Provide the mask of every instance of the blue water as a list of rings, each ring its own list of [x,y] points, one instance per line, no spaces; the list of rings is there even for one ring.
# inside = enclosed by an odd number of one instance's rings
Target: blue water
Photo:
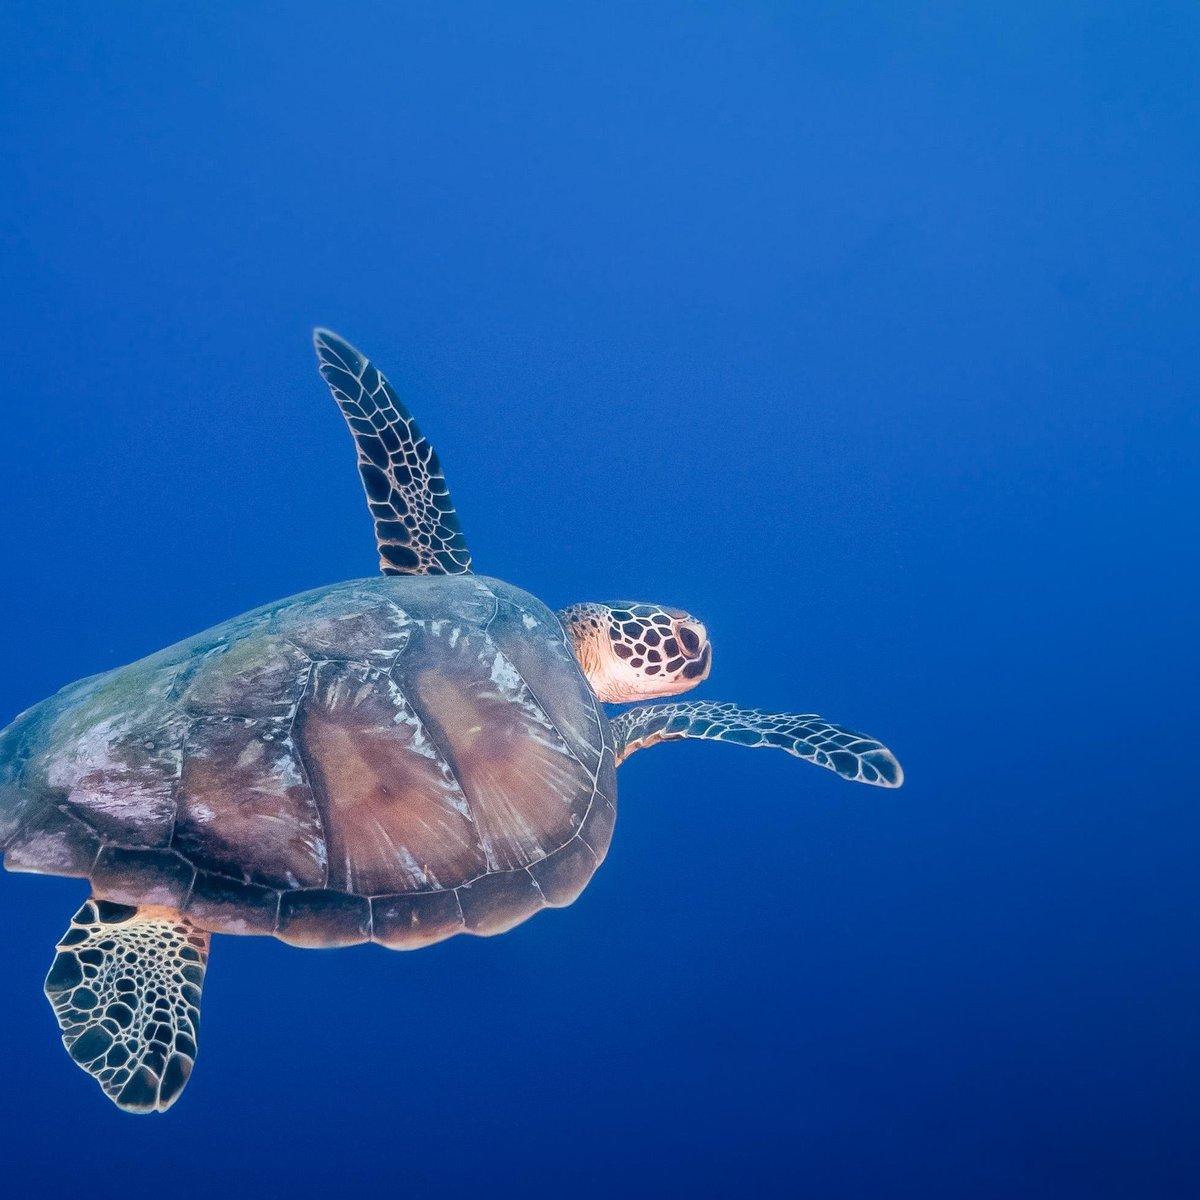
[[[643,598],[690,608],[713,631],[716,664],[700,696],[822,713],[886,740],[908,771],[899,793],[856,787],[788,757],[692,742],[642,753],[620,771],[620,816],[611,855],[579,902],[493,940],[461,938],[416,954],[298,951],[269,940],[222,938],[213,945],[197,1074],[165,1119],[122,1116],[63,1053],[41,980],[85,886],[76,880],[0,875],[0,1154],[10,1194],[106,1197],[677,1196],[1180,1198],[1200,1196],[1197,994],[1196,563],[1200,265],[1200,10],[1191,2],[1127,4],[316,5],[8,4],[0,55],[0,310],[6,343],[0,465],[1,722],[75,678],[120,664],[274,597],[374,571],[375,553],[346,430],[315,370],[308,330],[326,323],[375,356],[439,448],[477,566],[560,606],[580,599]]]

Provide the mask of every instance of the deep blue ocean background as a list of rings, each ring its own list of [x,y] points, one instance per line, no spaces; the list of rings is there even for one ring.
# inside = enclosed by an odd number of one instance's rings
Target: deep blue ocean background
[[[313,364],[310,327],[332,326],[386,370],[440,451],[477,566],[560,606],[580,599],[643,598],[688,607],[713,631],[716,666],[698,696],[821,713],[886,740],[907,768],[901,792],[862,789],[785,756],[692,742],[639,755],[621,770],[620,818],[610,857],[580,901],[493,940],[460,938],[416,954],[299,951],[270,940],[222,938],[213,945],[197,1074],[165,1119],[122,1116],[66,1056],[40,986],[56,941],[86,891],[82,881],[0,875],[0,1157],[6,1194],[192,1198],[654,1196],[1186,1198],[1200,1196],[1196,586],[1200,348],[1200,8],[1194,3],[48,4],[9,1],[0,40],[0,310],[5,354],[0,450],[1,722],[75,678],[118,665],[278,596],[375,571],[375,553],[348,434]]]

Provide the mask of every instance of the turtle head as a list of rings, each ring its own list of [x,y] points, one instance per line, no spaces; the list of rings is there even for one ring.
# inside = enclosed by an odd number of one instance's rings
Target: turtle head
[[[558,614],[570,638],[583,671],[600,701],[615,703],[644,700],[679,694],[696,686],[708,676],[711,665],[711,646],[704,625],[685,611],[652,604],[622,601],[611,603],[583,603],[570,606]]]

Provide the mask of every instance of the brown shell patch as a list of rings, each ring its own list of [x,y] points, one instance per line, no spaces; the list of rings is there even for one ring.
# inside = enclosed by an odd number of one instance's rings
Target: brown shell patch
[[[412,653],[403,657],[396,670],[464,791],[491,871],[513,870],[542,859],[569,839],[593,795],[592,775],[573,755],[512,664],[485,636],[473,631],[454,639],[422,629],[413,636]]]
[[[316,664],[310,690],[301,705],[294,730],[322,812],[328,849],[328,887],[369,895],[431,890],[475,877],[488,869],[462,790],[412,707],[385,673],[358,664],[330,662]]]
[[[236,719],[195,720],[188,736],[173,845],[202,869],[275,888],[322,886],[325,881],[326,848],[320,814],[284,726]]]

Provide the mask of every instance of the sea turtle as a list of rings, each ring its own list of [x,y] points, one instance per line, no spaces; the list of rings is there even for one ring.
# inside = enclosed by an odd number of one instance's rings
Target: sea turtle
[[[767,713],[705,701],[641,705],[609,718],[602,705],[682,694],[708,677],[712,653],[704,625],[682,610],[644,602],[580,603],[556,613],[512,584],[476,574],[437,457],[383,375],[342,338],[319,329],[314,338],[321,371],[353,433],[380,554],[381,576],[318,588],[247,613],[129,666],[77,682],[16,718],[0,735],[0,844],[8,869],[88,878],[92,892],[63,936],[45,985],[69,1052],[122,1110],[163,1112],[178,1098],[195,1062],[201,993],[212,933],[271,935],[303,948],[372,942],[396,949],[417,948],[462,932],[496,935],[544,908],[572,903],[607,853],[615,818],[615,769],[634,752],[661,741],[691,737],[782,749],[859,782],[894,788],[902,782],[899,763],[881,743],[811,715]]]

